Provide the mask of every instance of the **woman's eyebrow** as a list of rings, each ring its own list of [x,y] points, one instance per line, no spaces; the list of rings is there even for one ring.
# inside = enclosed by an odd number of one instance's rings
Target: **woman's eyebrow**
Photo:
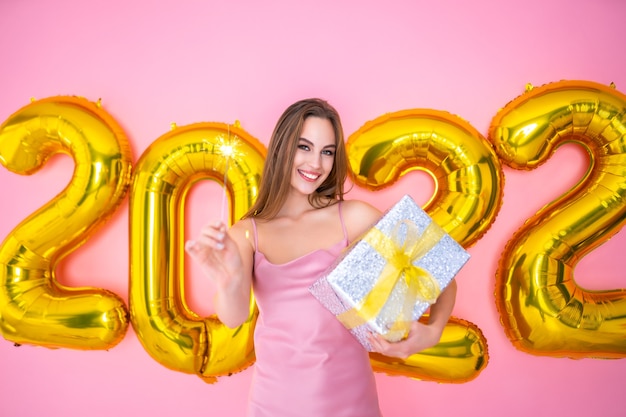
[[[313,142],[309,140],[304,137],[300,137],[299,140],[304,142],[312,147],[314,146]],[[330,144],[325,146],[324,145],[323,149],[332,148],[336,148],[336,145],[334,144]]]

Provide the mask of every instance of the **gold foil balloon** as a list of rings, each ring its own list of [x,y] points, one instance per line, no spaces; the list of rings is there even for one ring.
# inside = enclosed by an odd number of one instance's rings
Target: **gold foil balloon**
[[[442,383],[464,383],[476,378],[482,369],[487,365],[488,357],[486,340],[479,328],[475,325],[463,319],[452,317],[444,329],[440,342],[434,347],[427,349],[404,360],[389,358],[376,353],[370,353],[370,361],[374,370],[392,375],[405,376],[417,379]],[[422,320],[426,320],[427,314]]]
[[[562,81],[531,89],[506,105],[493,119],[489,134],[501,159],[512,168],[530,170],[547,161],[559,145],[573,141],[584,147],[590,155],[590,168],[573,188],[544,207],[524,223],[508,243],[501,257],[496,277],[496,302],[506,334],[517,348],[528,353],[549,356],[619,358],[626,356],[626,290],[588,291],[578,286],[574,279],[575,267],[580,260],[620,230],[626,221],[626,96],[610,87],[587,81]]]
[[[411,109],[387,114],[367,123],[348,138],[347,147],[351,171],[355,183],[372,190],[376,190],[392,185],[399,177],[412,170],[426,171],[435,181],[436,189],[431,199],[424,207],[433,220],[463,246],[467,248],[477,241],[491,226],[500,208],[502,200],[502,169],[492,147],[480,133],[460,117],[441,111],[426,109]]]
[[[185,301],[184,276],[184,203],[190,187],[199,180],[211,179],[224,184],[231,202],[231,219],[239,219],[251,206],[256,198],[266,152],[265,147],[238,126],[231,126],[221,123],[199,123],[176,128],[157,139],[143,154],[137,164],[131,197],[130,216],[130,307],[132,324],[146,351],[161,364],[173,370],[197,374],[212,383],[217,376],[232,374],[249,366],[254,361],[253,331],[257,315],[254,300],[251,300],[251,318],[237,329],[229,329],[214,316],[202,318],[188,308]]]
[[[22,221],[5,239],[0,248],[0,330],[5,338],[16,343],[79,349],[107,349],[117,344],[124,336],[128,326],[128,311],[122,299],[113,293],[103,289],[89,288],[69,288],[60,284],[56,279],[55,268],[59,261],[83,244],[114,212],[122,200],[131,180],[131,155],[125,134],[112,117],[97,104],[78,97],[53,97],[33,102],[24,107],[8,118],[0,128],[0,161],[7,168],[19,174],[32,174],[42,167],[52,154],[60,152],[68,154],[75,160],[76,165],[71,181],[64,190],[49,202]]]
[[[437,224],[465,247],[471,246],[489,229],[502,205],[502,170],[498,159],[491,146],[479,132],[461,118],[442,111],[426,109],[412,109],[387,114],[367,123],[348,138],[347,148],[351,171],[355,183],[374,191],[392,185],[399,177],[412,170],[425,170],[434,179],[436,187],[434,195],[424,208]],[[398,375],[442,382],[464,382],[476,377],[488,362],[488,353],[486,340],[477,326],[466,321],[452,318],[446,327],[442,341],[432,349],[412,356],[403,361],[372,354],[373,365],[375,369]]]

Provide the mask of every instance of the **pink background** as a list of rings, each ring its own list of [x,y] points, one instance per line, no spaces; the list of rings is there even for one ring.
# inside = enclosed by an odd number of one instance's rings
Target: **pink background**
[[[432,108],[460,115],[486,136],[491,119],[504,104],[523,93],[526,82],[537,86],[567,78],[616,84],[618,90],[626,92],[626,60],[624,52],[626,5],[622,0],[426,1],[291,1],[111,0],[104,2],[69,0],[2,0],[0,7],[0,123],[34,98],[75,94],[96,102],[101,97],[105,109],[122,125],[128,135],[136,161],[149,144],[169,130],[171,121],[181,125],[204,121],[241,122],[243,128],[266,144],[278,115],[291,102],[311,95],[326,98],[340,110],[347,135],[383,113],[410,108]],[[502,247],[524,220],[572,186],[586,169],[586,156],[577,145],[566,145],[543,167],[526,173],[505,168],[505,200],[493,228],[470,250],[473,258],[458,277],[459,293],[454,315],[479,325],[488,341],[490,361],[477,379],[463,384],[442,384],[377,374],[381,405],[386,416],[496,415],[521,416],[570,415],[622,416],[624,360],[570,359],[534,356],[516,350],[504,334],[494,302],[494,275]],[[131,328],[121,343],[108,351],[53,350],[37,346],[16,346],[0,337],[0,416],[124,416],[129,415],[242,416],[251,374],[250,369],[209,385],[196,376],[169,370],[152,359],[143,349]],[[68,285],[105,287],[128,300],[128,207],[127,200],[108,224],[58,267],[59,280]],[[23,218],[56,195],[72,177],[73,161],[64,154],[53,158],[38,174],[22,177],[0,167],[0,238],[4,239]],[[588,288],[606,289],[623,287],[623,250],[626,239],[623,231],[584,259],[576,270],[577,283]],[[356,190],[348,197],[363,198],[384,209],[406,192],[425,204],[433,188],[426,176],[414,172],[380,194]],[[208,203],[221,193],[216,183],[206,183],[192,192],[187,225],[190,230],[219,215],[219,208]],[[188,302],[199,315],[211,315],[210,286],[188,263]]]

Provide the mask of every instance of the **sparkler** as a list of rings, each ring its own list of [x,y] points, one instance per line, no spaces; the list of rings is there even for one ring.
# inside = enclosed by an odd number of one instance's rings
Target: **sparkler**
[[[218,153],[222,155],[225,159],[225,164],[223,180],[223,191],[221,205],[221,211],[220,218],[224,224],[227,224],[226,214],[228,205],[227,195],[228,193],[227,186],[228,172],[231,158],[239,154],[238,146],[239,144],[239,139],[236,135],[231,139],[230,125],[229,123],[227,133],[227,139],[222,135],[218,136],[218,143],[217,147]],[[234,123],[234,127],[239,127],[239,120]]]

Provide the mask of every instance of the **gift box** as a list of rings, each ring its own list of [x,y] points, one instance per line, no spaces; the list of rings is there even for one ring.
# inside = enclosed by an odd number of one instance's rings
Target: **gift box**
[[[405,195],[381,217],[377,223],[344,251],[324,275],[309,288],[310,292],[332,313],[341,321],[368,351],[373,351],[367,337],[370,332],[380,333],[388,341],[398,341],[405,337],[412,321],[421,317],[469,259],[470,255],[423,211],[410,196]]]

